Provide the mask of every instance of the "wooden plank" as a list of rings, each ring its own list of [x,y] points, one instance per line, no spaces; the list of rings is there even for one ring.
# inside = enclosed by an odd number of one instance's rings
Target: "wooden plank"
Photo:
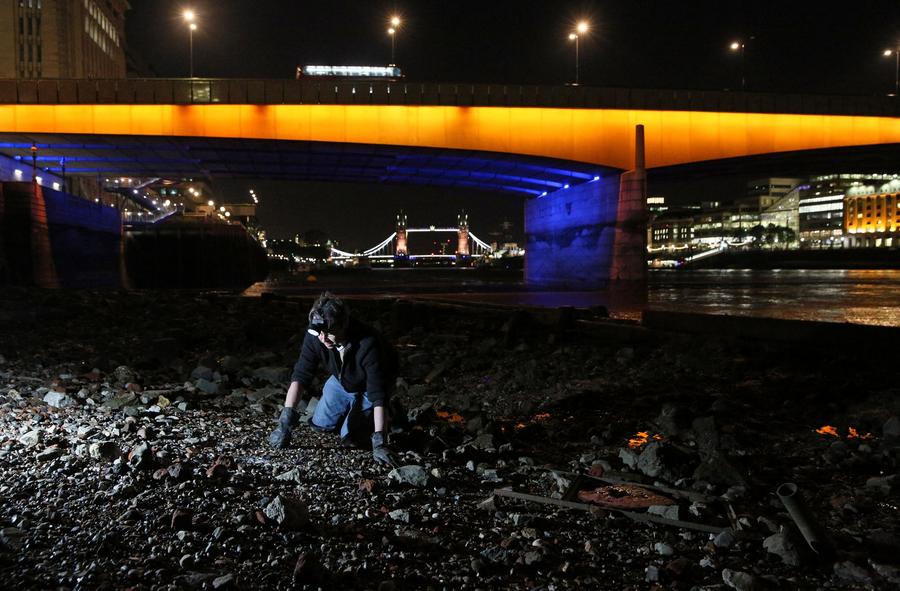
[[[716,534],[723,532],[725,528],[687,521],[669,519],[647,513],[640,513],[597,504],[587,504],[521,493],[505,489],[495,489],[493,493],[497,496],[579,510],[589,511],[600,509],[616,512],[629,518],[633,521],[643,523],[652,523]]]

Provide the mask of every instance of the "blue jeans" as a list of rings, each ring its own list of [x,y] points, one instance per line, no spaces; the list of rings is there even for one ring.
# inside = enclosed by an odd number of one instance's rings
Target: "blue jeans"
[[[350,393],[345,390],[336,377],[331,376],[323,386],[322,397],[315,409],[310,423],[312,427],[324,431],[334,431],[339,429],[341,438],[362,447],[370,445],[370,437],[374,430],[373,419],[373,406],[363,393]]]

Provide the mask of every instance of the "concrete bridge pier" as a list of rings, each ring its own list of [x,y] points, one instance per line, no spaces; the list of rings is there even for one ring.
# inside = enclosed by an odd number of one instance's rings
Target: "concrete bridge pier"
[[[567,186],[525,204],[525,235],[526,247],[525,278],[527,283],[567,289],[613,289],[645,294],[647,277],[646,260],[646,175],[643,125],[637,125],[635,133],[635,157],[633,169],[623,173],[612,173],[573,187]]]

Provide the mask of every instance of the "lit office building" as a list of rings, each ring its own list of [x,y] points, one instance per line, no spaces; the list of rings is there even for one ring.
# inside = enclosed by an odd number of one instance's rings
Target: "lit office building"
[[[849,247],[890,247],[897,246],[900,235],[900,193],[888,193],[886,194],[875,194],[847,196],[845,200],[844,234],[844,244]]]
[[[131,7],[126,0],[0,0],[0,78],[22,79],[71,78],[124,78],[126,74],[125,41],[125,12]]]
[[[848,198],[863,195],[894,192],[900,190],[900,174],[834,174],[812,178],[807,186],[801,188],[799,196],[799,212],[800,246],[806,248],[822,248],[839,247],[850,244],[843,240],[845,225],[845,203]],[[861,212],[855,210],[855,215]]]

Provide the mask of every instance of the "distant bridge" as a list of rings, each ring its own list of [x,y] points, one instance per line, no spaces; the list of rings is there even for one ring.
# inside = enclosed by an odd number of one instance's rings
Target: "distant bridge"
[[[411,260],[422,259],[458,259],[473,256],[481,256],[492,252],[493,248],[470,231],[466,213],[460,214],[457,227],[447,227],[407,228],[405,214],[401,213],[397,217],[397,230],[379,243],[361,252],[352,253],[335,248],[330,248],[332,259],[340,261],[365,257],[371,260],[393,260],[397,258],[407,258]],[[457,243],[455,252],[451,254],[413,254],[408,251],[407,239],[409,233],[455,233],[457,237]]]

